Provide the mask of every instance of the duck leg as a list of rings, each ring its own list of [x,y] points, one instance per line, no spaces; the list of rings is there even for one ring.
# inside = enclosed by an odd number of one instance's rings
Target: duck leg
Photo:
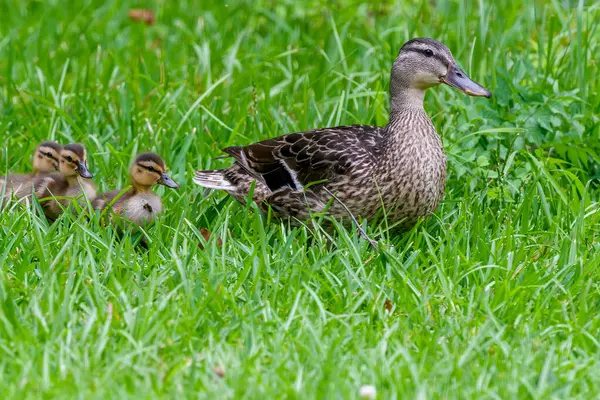
[[[328,208],[326,203],[312,192],[301,192],[287,189],[278,191],[267,197],[261,207],[264,212],[268,212],[269,205],[277,215],[284,216],[289,216],[297,219],[301,221],[305,221],[311,218],[315,214],[322,213]],[[337,202],[350,217],[357,227],[360,236],[367,241],[378,251],[377,242],[369,237],[347,206],[341,200],[325,187],[323,187],[324,191],[331,196],[332,199]]]
[[[341,205],[356,225],[360,236],[367,240],[376,251],[379,251],[377,241],[370,238],[359,223],[355,217],[349,209],[341,200],[325,187],[322,188],[336,201]]]

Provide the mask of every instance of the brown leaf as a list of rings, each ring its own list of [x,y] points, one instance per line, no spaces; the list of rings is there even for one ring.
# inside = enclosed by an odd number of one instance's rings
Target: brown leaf
[[[212,233],[205,228],[200,228],[200,232],[205,240],[207,243],[210,239],[212,235]],[[219,236],[217,239],[217,246],[220,247],[222,246],[222,240]],[[202,242],[199,242],[198,247],[202,250],[204,250],[204,246]]]
[[[130,9],[129,12],[129,17],[132,21],[137,22],[142,22],[149,26],[154,25],[156,18],[154,11],[147,9]]]
[[[222,365],[218,365],[214,367],[213,370],[218,377],[220,378],[224,378],[225,374],[225,371],[223,366]]]
[[[392,302],[388,299],[386,299],[384,305],[385,309],[387,313],[391,313],[393,308],[393,306]]]

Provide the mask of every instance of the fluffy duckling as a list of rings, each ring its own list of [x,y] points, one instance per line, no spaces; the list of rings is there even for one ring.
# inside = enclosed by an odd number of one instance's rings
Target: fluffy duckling
[[[81,198],[84,192],[87,198],[91,200],[95,199],[97,191],[95,185],[89,179],[93,177],[87,166],[87,157],[85,148],[81,144],[75,143],[64,146],[60,154],[59,169],[60,173],[41,177],[35,180],[34,184],[36,196],[42,201],[42,207],[48,219],[52,220],[56,219],[71,202],[72,198]]]
[[[167,169],[164,160],[155,153],[147,152],[137,156],[130,169],[130,176],[132,188],[127,190],[116,190],[106,193],[100,194],[92,204],[95,209],[99,210],[103,210],[109,207],[116,214],[138,225],[143,225],[152,221],[162,210],[162,203],[160,197],[151,190],[156,184],[163,185],[170,188],[178,189],[179,185],[171,179],[167,173]]]
[[[59,159],[62,146],[56,142],[50,141],[40,143],[35,151],[33,159],[33,169],[32,173],[26,174],[10,174],[5,177],[0,177],[0,193],[5,190],[5,197],[9,197],[13,193],[17,198],[22,198],[32,193],[32,185],[36,176],[48,174],[59,170]]]

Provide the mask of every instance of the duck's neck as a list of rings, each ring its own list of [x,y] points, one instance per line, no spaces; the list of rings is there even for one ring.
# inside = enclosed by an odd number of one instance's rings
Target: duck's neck
[[[392,93],[390,103],[390,119],[386,128],[389,137],[390,136],[422,135],[422,127],[431,127],[431,123],[428,116],[425,111],[423,105],[425,91],[412,88],[404,88],[401,90],[397,90]]]
[[[152,192],[152,186],[142,185],[132,181],[131,183],[132,185],[132,190],[133,194],[142,193],[147,193]]]
[[[395,91],[390,97],[390,115],[405,113],[408,110],[418,109],[424,112],[424,107],[423,107],[425,92],[424,90],[413,88],[404,88]]]
[[[441,149],[441,141],[429,117],[425,111],[423,106],[423,102],[425,91],[412,88],[402,88],[404,89],[394,91],[391,97],[390,114],[390,119],[385,128],[384,144],[385,151],[394,155],[399,153],[412,152],[423,147]]]
[[[71,176],[66,176],[66,179],[70,187],[71,186],[78,186],[79,184],[84,182],[78,178],[80,177],[77,175],[69,175]]]

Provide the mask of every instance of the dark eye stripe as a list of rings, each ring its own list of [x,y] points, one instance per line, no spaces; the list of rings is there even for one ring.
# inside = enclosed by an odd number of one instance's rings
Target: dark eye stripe
[[[143,164],[139,164],[137,165],[151,172],[159,173],[159,171],[158,171],[154,168],[149,166],[141,165]]]
[[[59,160],[55,157],[51,154],[53,153],[46,153],[46,156],[53,160],[58,162]]]
[[[424,55],[428,57],[432,57],[440,61],[445,65],[447,66],[448,64],[447,60],[440,55],[439,53],[433,51],[433,55],[429,54],[428,55],[428,50],[431,51],[430,49],[424,49],[418,48],[414,47],[416,48],[410,48],[406,50],[419,53]]]

